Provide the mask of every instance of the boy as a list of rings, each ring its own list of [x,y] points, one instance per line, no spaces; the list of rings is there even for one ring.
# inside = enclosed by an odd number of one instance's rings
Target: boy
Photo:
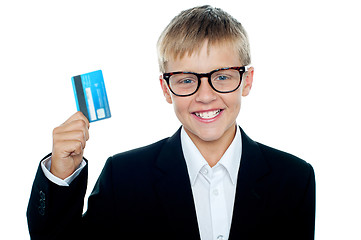
[[[108,159],[89,199],[87,212],[82,217],[82,211],[87,179],[87,161],[83,159],[83,151],[89,136],[89,122],[79,111],[53,131],[53,151],[40,165],[34,182],[27,213],[30,233],[33,239],[216,239],[314,239],[315,181],[312,166],[297,157],[265,146],[250,139],[236,123],[241,104],[241,96],[247,96],[252,86],[254,68],[246,66],[250,63],[249,43],[245,32],[240,23],[222,10],[208,6],[202,6],[183,11],[171,21],[160,37],[158,43],[159,64],[161,72],[160,82],[166,101],[174,106],[174,110],[182,126],[173,136],[144,147],[115,155]]]

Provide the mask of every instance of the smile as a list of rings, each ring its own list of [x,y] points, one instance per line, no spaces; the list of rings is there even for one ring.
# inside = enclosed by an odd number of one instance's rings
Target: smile
[[[217,110],[212,111],[200,112],[194,112],[195,115],[200,118],[205,119],[210,119],[215,117],[220,114],[221,110],[219,109]]]

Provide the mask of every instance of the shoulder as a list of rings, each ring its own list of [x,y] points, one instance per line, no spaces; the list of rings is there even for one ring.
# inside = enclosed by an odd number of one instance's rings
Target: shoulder
[[[302,159],[296,156],[286,152],[274,148],[263,144],[253,140],[244,132],[242,128],[240,128],[242,136],[242,148],[244,148],[242,155],[245,154],[245,158],[252,160],[252,162],[256,162],[254,164],[262,165],[266,165],[274,171],[282,172],[286,172],[313,171],[311,165]],[[254,159],[263,159],[258,161]]]
[[[277,166],[281,168],[290,168],[288,167],[300,169],[301,168],[309,168],[310,166],[311,165],[304,160],[296,156],[281,150],[276,149],[265,145],[261,143],[256,142],[264,158],[272,165],[276,167]]]
[[[137,184],[143,185],[143,188],[152,181],[154,174],[156,173],[155,168],[155,163],[161,150],[167,139],[166,138],[149,145],[127,151],[116,154],[108,158],[98,179],[100,185],[109,187],[111,186],[128,191],[132,191],[131,188],[136,188]]]
[[[287,181],[294,182],[291,180],[298,181],[314,181],[314,171],[312,166],[304,160],[296,156],[286,152],[270,147],[260,143],[256,142],[258,146],[263,157],[267,163],[273,174],[278,176],[278,177],[287,179]]]
[[[124,169],[126,167],[135,167],[139,168],[147,166],[152,165],[157,158],[163,146],[167,142],[168,138],[163,139],[151,144],[134,149],[116,154],[108,158],[106,165],[112,164],[111,165],[116,168],[121,167]]]

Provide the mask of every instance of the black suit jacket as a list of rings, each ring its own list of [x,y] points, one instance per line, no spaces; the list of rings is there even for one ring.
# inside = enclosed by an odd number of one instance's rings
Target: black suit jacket
[[[173,136],[141,148],[118,154],[108,159],[88,201],[88,210],[82,217],[83,201],[86,189],[87,175],[87,165],[69,187],[61,187],[54,184],[47,179],[39,167],[33,186],[27,212],[29,231],[33,239],[184,239],[200,239],[191,187],[187,170],[181,147],[180,129]],[[229,239],[279,239],[314,239],[315,203],[315,178],[312,166],[299,158],[253,141],[241,129],[242,143],[242,155],[237,184],[233,215]]]

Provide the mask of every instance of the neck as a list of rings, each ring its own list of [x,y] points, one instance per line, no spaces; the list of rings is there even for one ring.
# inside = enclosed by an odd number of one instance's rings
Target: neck
[[[219,161],[222,157],[223,155],[231,144],[235,136],[236,132],[236,128],[237,126],[235,124],[234,128],[230,128],[230,129],[226,131],[222,137],[214,141],[205,141],[194,135],[187,130],[185,128],[185,130],[202,155],[209,165],[211,167],[215,166]]]

